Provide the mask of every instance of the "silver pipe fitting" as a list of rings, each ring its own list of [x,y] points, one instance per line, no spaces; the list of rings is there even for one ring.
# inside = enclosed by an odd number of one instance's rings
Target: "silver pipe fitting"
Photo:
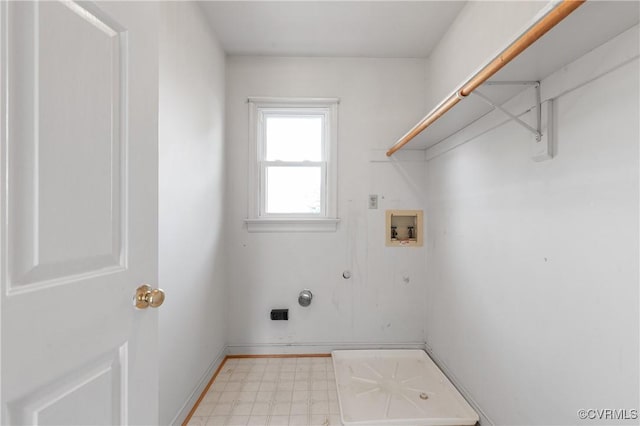
[[[310,305],[313,297],[312,293],[309,289],[305,289],[299,293],[298,302],[302,307],[306,307]]]

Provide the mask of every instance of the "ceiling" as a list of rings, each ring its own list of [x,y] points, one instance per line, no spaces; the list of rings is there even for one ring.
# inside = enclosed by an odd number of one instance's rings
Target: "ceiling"
[[[219,1],[199,2],[226,52],[230,55],[344,57],[421,58],[428,56],[463,6],[465,1]]]

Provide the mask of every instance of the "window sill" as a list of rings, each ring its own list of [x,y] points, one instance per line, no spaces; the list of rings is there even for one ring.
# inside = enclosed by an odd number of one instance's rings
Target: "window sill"
[[[308,219],[273,219],[245,219],[248,232],[335,232],[340,219],[336,218]]]

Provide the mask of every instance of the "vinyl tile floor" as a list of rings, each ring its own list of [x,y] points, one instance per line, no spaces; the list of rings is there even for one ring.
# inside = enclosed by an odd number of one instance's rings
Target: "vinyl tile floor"
[[[188,426],[246,426],[250,425],[273,426],[341,426],[335,378],[331,357],[297,357],[295,358],[235,358],[227,359],[218,375],[188,422]]]

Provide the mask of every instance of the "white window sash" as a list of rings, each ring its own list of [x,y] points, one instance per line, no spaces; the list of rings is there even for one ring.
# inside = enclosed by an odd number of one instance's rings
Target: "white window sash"
[[[315,218],[327,216],[327,161],[314,162],[310,161],[296,162],[274,161],[261,161],[259,165],[260,193],[259,195],[260,199],[259,203],[260,208],[259,217],[264,218],[303,217]],[[268,167],[306,167],[315,168],[320,167],[321,177],[321,186],[320,190],[321,198],[320,203],[321,209],[319,213],[305,213],[301,212],[295,213],[268,213],[266,210],[267,199],[266,174]]]
[[[258,112],[259,116],[257,148],[258,161],[266,161],[266,118],[271,117],[322,117],[323,124],[321,138],[321,161],[328,161],[329,157],[330,133],[329,135],[330,117],[330,111],[326,108],[310,108],[304,111],[288,109],[280,109],[276,110],[272,109],[258,108]]]

